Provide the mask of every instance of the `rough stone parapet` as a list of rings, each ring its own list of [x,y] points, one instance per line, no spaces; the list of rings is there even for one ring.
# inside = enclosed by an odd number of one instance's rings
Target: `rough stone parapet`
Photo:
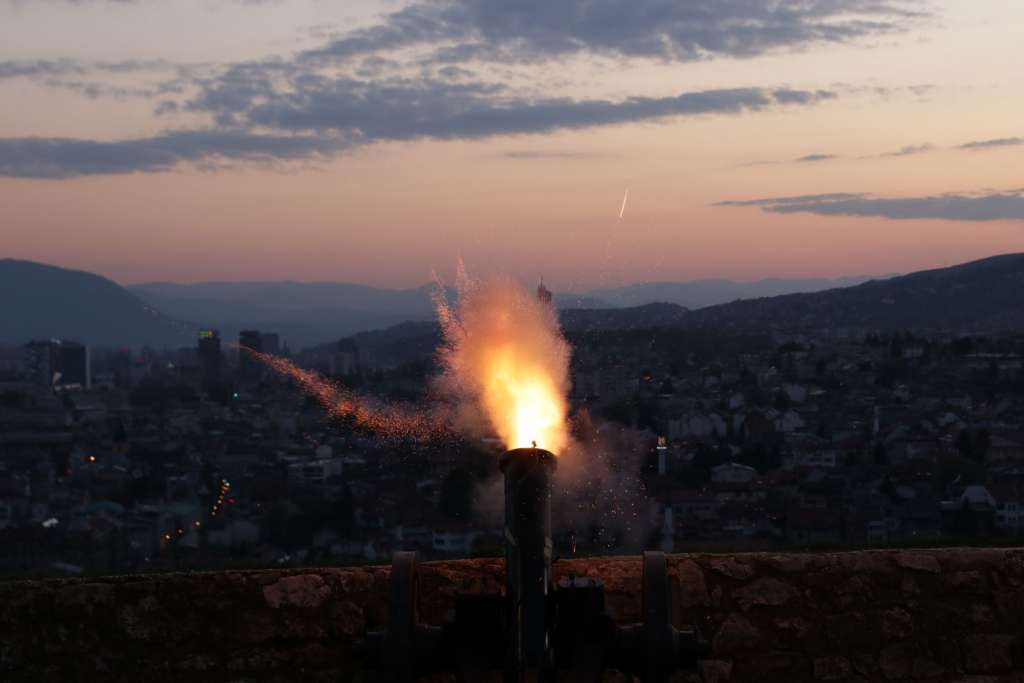
[[[713,647],[698,673],[679,676],[687,681],[903,681],[1024,682],[1024,549],[944,549],[805,554],[673,555],[669,559],[676,623],[698,623]],[[81,579],[25,580],[0,583],[0,681],[75,681],[304,682],[361,680],[353,647],[356,637],[386,620],[388,567],[356,567],[144,575]],[[441,623],[457,592],[492,590],[503,581],[503,561],[485,559],[422,564],[421,571],[422,619]],[[599,577],[605,582],[608,605],[621,622],[640,620],[640,558],[613,557],[557,561],[555,578],[570,574]]]

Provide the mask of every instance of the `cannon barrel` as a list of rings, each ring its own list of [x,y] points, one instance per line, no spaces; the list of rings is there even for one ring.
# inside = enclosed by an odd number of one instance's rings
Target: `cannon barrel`
[[[671,616],[671,586],[666,558],[662,552],[644,552],[641,582],[642,622],[618,626],[605,606],[603,582],[594,577],[563,576],[556,590],[552,572],[553,554],[551,510],[552,478],[557,462],[552,452],[537,448],[522,448],[506,451],[498,460],[504,477],[505,511],[505,592],[456,594],[454,615],[440,628],[420,623],[417,615],[418,587],[415,553],[396,552],[392,566],[390,612],[387,630],[368,634],[366,650],[389,683],[411,683],[426,675],[446,671],[456,671],[459,681],[485,680],[496,669],[503,669],[505,683],[551,683],[557,680],[598,682],[609,667],[651,683],[666,683],[678,668],[693,669],[709,648],[696,625],[675,629]],[[493,628],[496,620],[503,624],[499,633]]]
[[[556,458],[551,452],[537,448],[522,448],[508,451],[499,458],[499,466],[504,476],[505,507],[506,611],[507,655],[506,680],[517,683],[530,673],[549,670],[552,665],[551,650],[551,633],[553,621],[552,605],[548,595],[552,592],[551,476],[556,466]]]

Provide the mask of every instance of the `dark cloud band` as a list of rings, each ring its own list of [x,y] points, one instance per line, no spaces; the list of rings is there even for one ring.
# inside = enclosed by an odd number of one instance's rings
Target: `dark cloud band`
[[[827,216],[852,216],[879,217],[897,220],[927,219],[971,221],[1024,220],[1024,190],[1002,193],[976,194],[948,194],[920,197],[890,198],[854,193],[840,193],[719,202],[717,206],[746,207],[758,207],[769,213],[808,213]]]
[[[827,91],[805,92],[751,88],[700,91],[660,98],[636,97],[621,101],[552,99],[528,100],[505,96],[482,85],[455,86],[445,83],[375,85],[359,88],[346,81],[284,97],[243,110],[240,115],[248,124],[286,130],[317,131],[344,131],[371,140],[404,140],[425,137],[440,139],[467,139],[506,134],[531,134],[702,114],[732,114],[797,103],[807,105],[835,96]]]
[[[210,163],[238,161],[267,162],[307,159],[336,153],[348,145],[344,140],[334,138],[295,136],[256,135],[241,131],[171,131],[155,137],[114,141],[97,141],[62,138],[36,138],[0,139],[0,176],[51,179],[96,175],[167,171],[184,162]]]
[[[0,175],[37,178],[63,178],[87,175],[166,171],[184,162],[295,160],[335,155],[354,145],[392,140],[474,138],[504,134],[540,133],[562,128],[582,128],[685,115],[729,114],[797,103],[809,104],[831,97],[831,93],[784,90],[742,89],[694,92],[666,98],[633,98],[621,102],[554,100],[534,102],[507,99],[484,88],[453,89],[449,86],[421,87],[415,92],[396,87],[368,88],[361,92],[333,87],[270,104],[251,106],[245,94],[223,96],[224,108],[238,107],[237,113],[222,118],[245,121],[240,128],[170,132],[150,138],[106,142],[60,138],[26,138],[0,139]],[[276,134],[253,134],[253,128],[275,130]]]
[[[1016,137],[1002,138],[969,142],[960,146],[960,149],[969,150],[981,150],[1008,147],[1019,146],[1024,145],[1024,138]]]
[[[585,52],[615,56],[688,62],[713,56],[750,57],[781,49],[802,48],[814,43],[841,42],[902,31],[926,13],[927,3],[892,0],[802,0],[798,2],[766,2],[762,0],[688,0],[680,3],[661,0],[635,0],[629,3],[564,0],[557,2],[508,2],[504,0],[421,0],[387,16],[380,24],[344,36],[304,55],[309,60],[345,60],[384,49],[391,50],[426,44],[436,47],[435,57],[443,61],[536,61]]]

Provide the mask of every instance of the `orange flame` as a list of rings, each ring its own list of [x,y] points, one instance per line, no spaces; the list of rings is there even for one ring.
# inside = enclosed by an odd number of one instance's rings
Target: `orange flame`
[[[569,347],[561,333],[556,312],[549,302],[533,297],[510,281],[495,280],[473,284],[460,273],[459,304],[456,312],[439,296],[437,302],[445,343],[441,353],[446,385],[462,402],[477,406],[508,449],[535,445],[557,453],[566,447],[569,441],[567,426],[567,404]]]

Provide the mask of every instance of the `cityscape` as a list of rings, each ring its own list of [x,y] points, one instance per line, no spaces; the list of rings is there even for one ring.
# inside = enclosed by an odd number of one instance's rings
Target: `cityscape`
[[[1024,86],[1024,1],[936,0],[0,0],[0,586],[0,683],[985,683],[1024,683]]]
[[[501,549],[501,518],[491,504],[501,443],[497,436],[444,433],[431,437],[375,433],[326,407],[256,355],[280,356],[380,402],[426,402],[438,369],[436,325],[425,323],[395,329],[386,343],[364,334],[315,347],[289,350],[286,331],[244,330],[232,341],[213,329],[198,329],[193,345],[175,349],[102,349],[67,340],[33,340],[3,348],[0,505],[4,573],[26,575],[159,571],[200,568],[385,562],[397,550],[415,550],[426,558],[486,556]],[[580,452],[567,454],[590,470],[587,491],[567,483],[556,501],[556,552],[562,556],[631,553],[645,548],[742,550],[1016,543],[1024,523],[1024,336],[854,327],[736,331],[658,325],[620,326],[606,320],[603,327],[569,326],[571,427]],[[551,294],[541,285],[536,294],[550,307]]]

